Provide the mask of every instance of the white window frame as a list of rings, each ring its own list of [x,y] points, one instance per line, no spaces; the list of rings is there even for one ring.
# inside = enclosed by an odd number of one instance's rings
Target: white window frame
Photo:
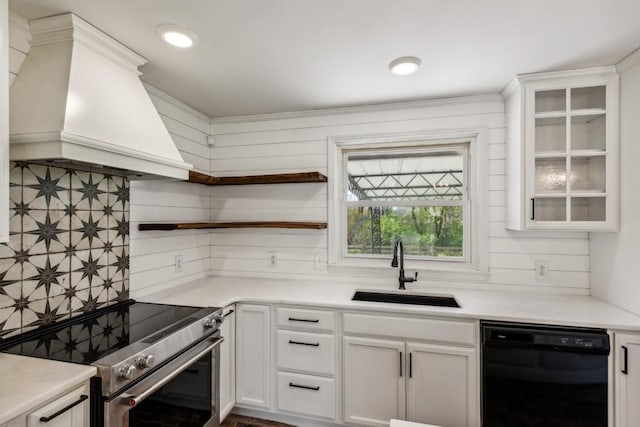
[[[8,2],[5,0],[0,0],[0,243],[9,242],[9,219],[10,215],[9,206],[10,206],[9,199],[9,85],[8,81],[9,59],[9,40]]]
[[[329,204],[328,215],[328,262],[330,271],[339,273],[354,274],[367,272],[386,277],[397,275],[397,269],[390,268],[390,257],[382,257],[378,255],[360,255],[356,256],[347,254],[346,193],[346,154],[358,150],[392,149],[405,150],[413,147],[432,148],[468,144],[468,154],[465,161],[465,179],[464,183],[466,195],[463,226],[467,231],[464,236],[464,259],[444,258],[440,259],[410,256],[405,257],[405,270],[424,272],[420,277],[422,283],[434,280],[467,281],[488,281],[488,194],[487,190],[488,172],[487,148],[488,128],[469,129],[336,137],[330,137],[328,143]],[[444,201],[434,201],[434,204],[442,205]]]

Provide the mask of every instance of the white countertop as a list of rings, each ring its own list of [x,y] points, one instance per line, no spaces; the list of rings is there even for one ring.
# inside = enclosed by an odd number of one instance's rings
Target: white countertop
[[[50,399],[62,394],[69,389],[80,384],[95,375],[97,371],[95,367],[16,355],[0,353],[0,425],[41,405]]]
[[[139,301],[186,305],[223,307],[237,302],[290,304],[317,307],[323,306],[343,309],[379,311],[402,314],[427,315],[501,321],[526,322],[559,325],[593,327],[634,331],[640,331],[640,317],[624,310],[589,296],[455,289],[450,291],[420,287],[410,288],[408,292],[429,293],[454,296],[462,307],[456,308],[421,306],[398,304],[351,301],[354,291],[365,287],[348,283],[310,280],[292,280],[212,276],[143,297]],[[393,286],[384,287],[366,287],[366,289],[382,291],[395,291]]]

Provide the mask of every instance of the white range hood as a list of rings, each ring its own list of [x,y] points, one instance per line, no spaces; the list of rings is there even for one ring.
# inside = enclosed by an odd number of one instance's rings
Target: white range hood
[[[35,161],[51,160],[117,169],[133,177],[166,177],[185,180],[192,165],[184,162],[140,80],[138,67],[146,62],[144,58],[75,15],[70,13],[31,21],[31,49],[10,89],[10,156],[12,160]]]

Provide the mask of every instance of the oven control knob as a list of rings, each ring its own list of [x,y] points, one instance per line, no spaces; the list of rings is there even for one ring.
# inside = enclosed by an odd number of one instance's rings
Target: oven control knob
[[[136,370],[136,368],[132,365],[127,364],[122,367],[119,371],[119,375],[120,379],[125,380],[129,380],[133,378],[135,374]]]
[[[141,355],[136,361],[138,368],[143,369],[148,368],[153,364],[154,360],[154,356],[152,355]]]
[[[216,322],[214,318],[209,318],[205,320],[203,324],[205,328],[210,329],[214,328],[216,326]]]

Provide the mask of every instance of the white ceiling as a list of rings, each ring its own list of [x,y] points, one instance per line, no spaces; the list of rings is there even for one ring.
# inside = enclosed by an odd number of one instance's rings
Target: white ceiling
[[[503,88],[516,74],[614,64],[640,46],[640,1],[635,0],[30,0],[10,0],[10,9],[29,19],[72,11],[147,58],[150,62],[142,68],[144,80],[211,117],[219,117],[338,107],[496,92]],[[200,43],[190,50],[179,50],[161,42],[155,28],[163,22],[188,26],[200,36]],[[393,59],[404,54],[422,57],[423,67],[413,76],[399,77],[390,74],[386,65]]]

